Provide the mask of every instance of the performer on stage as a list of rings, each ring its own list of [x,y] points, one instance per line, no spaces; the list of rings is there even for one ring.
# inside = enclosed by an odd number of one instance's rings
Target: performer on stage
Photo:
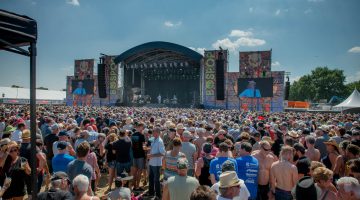
[[[247,89],[246,89],[243,91],[242,92],[239,96],[240,97],[255,97],[260,98],[261,96],[260,90],[258,89],[256,89],[256,82],[252,80],[248,82],[248,84]]]
[[[158,102],[158,104],[161,104],[161,98],[162,98],[160,94],[159,94],[157,98]]]

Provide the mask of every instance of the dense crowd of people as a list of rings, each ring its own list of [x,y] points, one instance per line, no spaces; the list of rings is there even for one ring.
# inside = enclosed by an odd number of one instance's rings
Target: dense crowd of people
[[[360,199],[360,114],[288,112],[269,113],[246,112],[239,110],[203,110],[199,109],[106,107],[37,106],[36,153],[38,199],[71,199],[88,200],[105,199],[116,200],[120,199],[209,200],[268,200],[353,200]],[[30,142],[31,136],[29,107],[24,105],[0,105],[0,198],[15,200],[29,198],[31,193]],[[100,179],[107,176],[107,190],[103,195],[98,192]]]

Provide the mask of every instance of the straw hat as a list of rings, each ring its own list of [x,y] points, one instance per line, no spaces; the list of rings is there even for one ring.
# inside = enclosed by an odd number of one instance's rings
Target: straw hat
[[[181,123],[179,123],[176,127],[177,130],[185,130],[185,128],[183,124]]]
[[[299,133],[298,135],[297,131],[290,131],[289,130],[288,135],[293,138],[298,138],[299,137]]]
[[[240,185],[240,180],[237,176],[236,172],[234,171],[226,171],[221,174],[219,178],[220,180],[219,188],[227,188]]]
[[[337,143],[334,139],[330,139],[329,141],[325,142],[324,143],[324,144],[329,145],[331,145],[335,147],[335,150],[337,150],[337,152],[341,152],[339,151],[339,147]]]

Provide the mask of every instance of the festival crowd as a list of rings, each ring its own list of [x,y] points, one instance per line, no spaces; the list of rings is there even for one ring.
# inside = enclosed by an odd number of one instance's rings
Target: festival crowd
[[[247,112],[239,110],[211,110],[191,109],[131,107],[91,107],[37,106],[36,147],[36,168],[38,194],[37,199],[58,200],[77,199],[75,200],[120,199],[130,200],[149,199],[180,200],[227,200],[231,199],[242,200],[356,200],[360,199],[360,114],[288,112],[274,113]],[[30,198],[31,191],[30,144],[31,135],[29,105],[0,105],[0,198],[16,200]],[[99,187],[106,176],[106,192],[99,194]]]

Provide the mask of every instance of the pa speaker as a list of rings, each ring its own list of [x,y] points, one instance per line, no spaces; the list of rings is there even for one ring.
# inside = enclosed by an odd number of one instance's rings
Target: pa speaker
[[[285,83],[285,100],[289,100],[290,85],[290,82],[288,81],[286,82]]]
[[[106,86],[106,82],[105,73],[106,75],[105,68],[105,64],[98,64],[98,87],[99,97],[101,98],[105,98],[107,97]]]
[[[221,57],[219,60],[216,60],[216,99],[219,100],[224,100],[225,98],[224,89],[225,91],[225,86],[224,75],[225,77],[224,69],[224,65],[225,59],[224,61]]]

